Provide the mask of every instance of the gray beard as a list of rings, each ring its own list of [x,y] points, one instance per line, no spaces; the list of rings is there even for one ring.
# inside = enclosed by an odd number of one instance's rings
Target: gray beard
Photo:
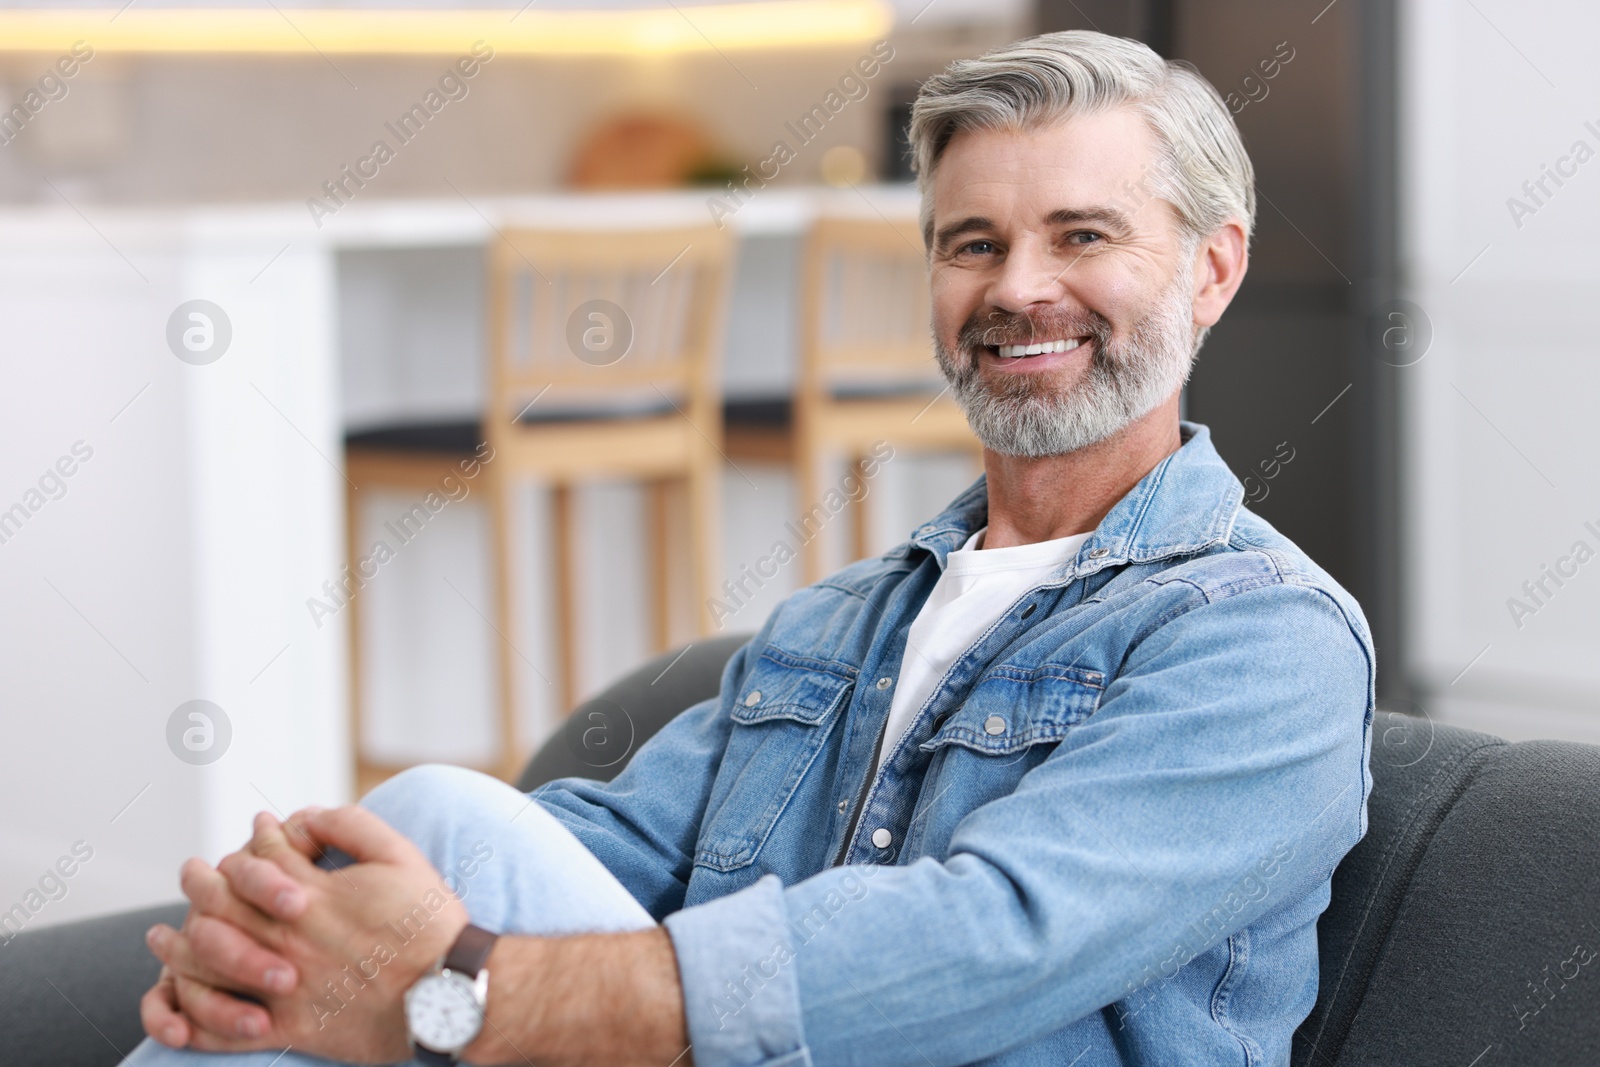
[[[1113,342],[1108,321],[1095,313],[1032,319],[1031,336],[1040,340],[1089,335],[1093,348],[1083,378],[1063,391],[1045,376],[1019,376],[996,383],[985,382],[979,370],[980,346],[999,342],[1016,343],[1018,322],[1030,321],[1025,316],[997,313],[964,326],[953,353],[936,336],[935,349],[939,364],[973,431],[986,448],[1003,455],[1033,458],[1070,453],[1113,437],[1173,395],[1186,382],[1199,346],[1192,320],[1192,270],[1186,269],[1159,298],[1155,307],[1134,325],[1126,342]]]

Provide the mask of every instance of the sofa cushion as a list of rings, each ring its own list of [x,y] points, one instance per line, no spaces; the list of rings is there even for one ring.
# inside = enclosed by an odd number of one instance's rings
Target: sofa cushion
[[[155,981],[161,966],[144,945],[144,933],[154,923],[182,924],[187,904],[172,904],[25,932],[0,947],[0,1049],[8,1050],[0,1059],[9,1064],[113,1067],[143,1039],[138,999]]]

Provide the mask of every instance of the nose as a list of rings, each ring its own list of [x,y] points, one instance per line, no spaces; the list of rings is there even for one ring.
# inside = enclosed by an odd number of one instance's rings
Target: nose
[[[1013,313],[1022,313],[1037,305],[1056,305],[1065,297],[1065,286],[1062,280],[1063,268],[1057,257],[1051,255],[1041,242],[1025,239],[1017,242],[1008,250],[1001,270],[996,277],[988,295],[991,306]]]

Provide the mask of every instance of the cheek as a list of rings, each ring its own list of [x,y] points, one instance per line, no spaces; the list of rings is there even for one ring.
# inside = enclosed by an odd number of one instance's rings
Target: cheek
[[[1110,323],[1114,332],[1121,333],[1145,315],[1152,306],[1157,294],[1155,290],[1146,286],[1140,279],[1124,272],[1100,269],[1083,272],[1074,282],[1068,300],[1101,316]]]
[[[930,290],[933,328],[937,335],[951,341],[978,307],[982,296],[982,287],[969,276],[959,272],[935,268],[930,278]]]

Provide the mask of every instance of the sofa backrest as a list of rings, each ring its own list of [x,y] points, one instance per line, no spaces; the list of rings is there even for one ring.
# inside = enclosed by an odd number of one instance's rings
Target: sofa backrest
[[[1551,741],[1509,743],[1491,736],[1389,712],[1375,721],[1368,833],[1336,870],[1331,905],[1319,923],[1321,982],[1317,1004],[1295,1037],[1294,1067],[1388,1064],[1500,1067],[1507,1064],[1585,1065],[1600,1063],[1600,806],[1600,747]]]
[[[740,633],[695,643],[659,656],[625,675],[597,695],[577,706],[559,729],[534,754],[519,777],[517,787],[525,792],[554,779],[575,776],[607,781],[618,774],[634,751],[681,711],[719,693],[722,670],[733,653],[751,638],[750,633]]]

